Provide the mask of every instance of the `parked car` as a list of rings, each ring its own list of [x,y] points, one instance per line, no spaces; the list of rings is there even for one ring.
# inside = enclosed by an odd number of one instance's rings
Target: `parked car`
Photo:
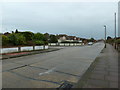
[[[88,45],[93,45],[93,42],[89,42]]]

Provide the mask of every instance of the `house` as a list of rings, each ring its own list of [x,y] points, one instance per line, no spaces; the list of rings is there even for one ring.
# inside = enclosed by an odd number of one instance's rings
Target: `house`
[[[67,39],[67,35],[65,34],[59,34],[58,36],[57,34],[58,42],[66,41]]]
[[[76,36],[69,36],[68,35],[67,40],[76,40]]]
[[[58,42],[66,42],[64,41],[71,42],[75,42],[73,41],[78,42],[82,43],[82,39],[81,41],[80,38],[75,36],[69,36],[65,34],[59,34],[58,36],[57,34]]]

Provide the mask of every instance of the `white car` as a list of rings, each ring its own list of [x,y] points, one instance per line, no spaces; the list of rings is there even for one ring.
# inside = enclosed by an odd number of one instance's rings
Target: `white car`
[[[93,42],[89,42],[88,45],[93,45]]]

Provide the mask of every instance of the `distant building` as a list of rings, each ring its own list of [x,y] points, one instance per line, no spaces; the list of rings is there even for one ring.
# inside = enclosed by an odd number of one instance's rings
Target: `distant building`
[[[67,40],[76,40],[76,36],[69,36],[68,35]]]
[[[67,39],[67,35],[65,34],[59,34],[58,36],[57,34],[58,42],[66,41]]]
[[[81,42],[83,41],[79,39],[81,38],[74,36],[69,36],[65,34],[59,34],[58,36],[57,34],[58,40],[58,42],[62,42],[66,41],[71,42],[76,41],[77,42]]]

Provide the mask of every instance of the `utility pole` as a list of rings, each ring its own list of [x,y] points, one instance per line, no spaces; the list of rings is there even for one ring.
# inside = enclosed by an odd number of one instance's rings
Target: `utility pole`
[[[116,12],[115,14],[115,42],[116,40]],[[115,43],[115,50],[116,48],[116,41]]]
[[[106,47],[106,25],[104,25],[105,31],[105,49]]]

